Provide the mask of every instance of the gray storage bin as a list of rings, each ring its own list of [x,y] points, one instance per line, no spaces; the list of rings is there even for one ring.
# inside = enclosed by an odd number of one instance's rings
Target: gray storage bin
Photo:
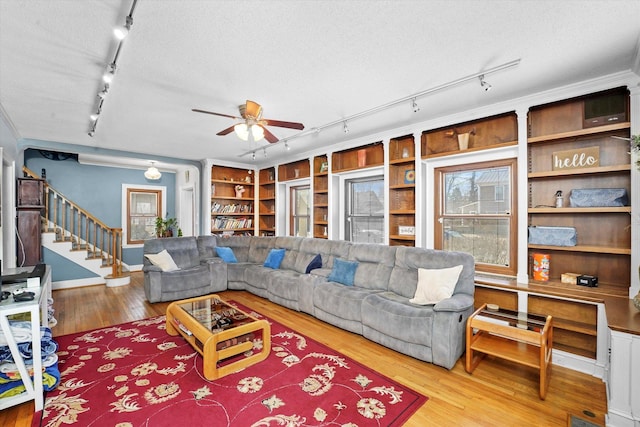
[[[557,246],[573,246],[577,245],[577,235],[575,227],[533,226],[528,226],[528,244],[535,244]]]
[[[569,200],[571,207],[616,207],[627,206],[629,202],[626,189],[622,188],[592,188],[588,189],[572,189]]]

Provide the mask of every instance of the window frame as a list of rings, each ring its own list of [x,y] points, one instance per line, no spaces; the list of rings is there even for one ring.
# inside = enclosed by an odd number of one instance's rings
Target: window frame
[[[517,157],[456,165],[451,165],[434,168],[434,249],[442,250],[444,242],[444,219],[449,218],[489,219],[494,218],[509,218],[509,266],[503,266],[476,262],[476,271],[480,272],[512,276],[517,276],[518,244],[518,225]],[[495,168],[499,167],[510,167],[510,205],[509,214],[444,214],[445,203],[444,198],[444,175],[450,173]],[[502,191],[505,196],[507,191]]]
[[[311,197],[312,193],[310,184],[305,184],[303,185],[289,186],[289,236],[295,236],[296,226],[300,218],[307,218],[307,228],[306,235],[307,237],[311,235]],[[302,190],[307,190],[308,195],[307,200],[307,215],[297,215],[298,210],[296,193]]]
[[[352,231],[351,233],[352,223],[351,218],[355,216],[351,214],[352,210],[352,200],[351,187],[353,183],[380,181],[382,184],[382,201],[383,207],[380,215],[368,215],[367,218],[380,218],[382,226],[380,231],[382,239],[379,244],[384,244],[386,241],[386,221],[387,223],[386,211],[388,206],[386,185],[388,184],[384,174],[375,173],[364,176],[358,176],[348,177],[344,179],[344,204],[345,208],[344,213],[344,241],[352,241]],[[366,217],[363,215],[358,215],[355,217]]]

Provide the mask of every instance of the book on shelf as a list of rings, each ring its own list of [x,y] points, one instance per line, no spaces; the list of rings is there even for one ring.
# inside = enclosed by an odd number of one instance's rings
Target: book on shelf
[[[251,228],[253,220],[252,218],[248,218],[240,217],[242,218],[226,217],[222,216],[220,217],[212,218],[211,223],[212,229],[232,229]]]

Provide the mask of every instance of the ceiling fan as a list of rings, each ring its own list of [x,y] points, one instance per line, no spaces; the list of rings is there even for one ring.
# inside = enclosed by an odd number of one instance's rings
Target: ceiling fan
[[[240,120],[240,122],[217,133],[217,135],[222,136],[226,135],[234,131],[243,140],[248,140],[250,132],[252,134],[254,141],[260,141],[263,137],[270,143],[276,143],[279,139],[265,127],[272,126],[303,130],[305,126],[300,123],[268,119],[262,118],[262,109],[261,105],[253,101],[247,100],[245,104],[239,106],[240,117],[198,109],[191,109],[195,112],[210,114]]]

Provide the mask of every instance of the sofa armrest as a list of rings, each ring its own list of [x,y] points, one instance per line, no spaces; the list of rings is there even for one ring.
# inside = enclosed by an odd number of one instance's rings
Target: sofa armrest
[[[145,265],[142,267],[142,271],[145,272],[162,272],[162,270],[159,266],[153,265]]]
[[[434,305],[434,311],[439,312],[461,312],[466,310],[473,306],[474,300],[473,296],[465,294],[456,294],[449,298],[441,301]]]
[[[224,260],[223,262],[222,258],[216,257],[212,257],[210,258],[201,258],[200,260],[200,264],[224,264]]]

